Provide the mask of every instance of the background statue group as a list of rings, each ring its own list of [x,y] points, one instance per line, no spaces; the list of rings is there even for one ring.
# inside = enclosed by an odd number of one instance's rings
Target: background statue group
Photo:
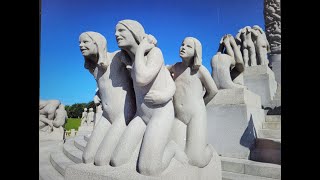
[[[216,83],[219,89],[224,89],[245,88],[244,83],[243,77],[243,73],[247,67],[261,65],[268,65],[269,63],[267,55],[270,51],[270,46],[267,39],[265,34],[261,27],[254,25],[253,27],[247,26],[239,30],[235,38],[230,34],[224,35],[221,40],[217,54],[212,58],[211,62],[212,72],[212,76]]]
[[[88,126],[93,125],[94,121],[95,113],[93,112],[93,108],[89,108],[89,112],[86,111],[88,111],[87,108],[84,108],[84,111],[82,112],[81,123],[81,127],[82,125],[86,125]]]
[[[157,40],[151,34],[146,34],[144,28],[139,22],[132,20],[121,20],[116,26],[115,35],[120,51],[107,52],[107,42],[102,34],[95,32],[85,32],[80,35],[80,49],[85,60],[85,67],[95,77],[99,89],[98,96],[101,101],[103,112],[90,137],[82,157],[84,163],[93,163],[98,166],[110,164],[112,166],[119,166],[128,163],[134,152],[139,147],[139,153],[136,166],[139,173],[152,176],[160,175],[169,165],[173,157],[184,164],[188,164],[200,167],[205,167],[211,161],[213,149],[207,143],[207,121],[205,105],[213,98],[218,91],[217,87],[209,72],[202,64],[202,49],[201,44],[197,39],[190,37],[185,38],[181,45],[179,54],[183,61],[170,66],[165,66],[161,50],[157,46]],[[186,126],[186,144],[184,148],[175,141],[184,137],[172,137],[175,121],[183,122]]]
[[[65,106],[58,100],[40,100],[39,105],[39,130],[45,132],[50,133],[54,131],[54,127],[57,128],[59,128],[65,124],[67,118],[67,113],[65,109]]]

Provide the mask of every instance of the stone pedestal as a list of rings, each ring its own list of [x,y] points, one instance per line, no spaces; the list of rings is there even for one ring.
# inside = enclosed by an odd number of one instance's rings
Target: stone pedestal
[[[168,168],[159,176],[146,176],[141,174],[136,171],[136,166],[139,148],[136,149],[132,158],[128,163],[118,167],[113,167],[109,165],[103,166],[96,166],[92,164],[78,164],[67,167],[65,174],[65,180],[123,180],[197,180],[222,180],[221,160],[216,151],[211,147],[213,150],[213,155],[209,164],[203,168],[199,168],[188,164],[183,164],[175,159],[172,160]]]
[[[268,58],[270,62],[272,65],[272,71],[273,71],[275,75],[275,79],[277,83],[281,84],[281,54],[272,54],[268,56]]]
[[[53,131],[49,133],[50,132],[39,130],[39,139],[40,141],[55,140],[63,140],[64,135],[64,131],[63,127],[60,126],[59,128],[53,127]]]
[[[70,136],[73,137],[76,135],[75,129],[71,129],[71,131]]]
[[[89,134],[93,131],[94,125],[92,124],[90,125],[83,125],[78,128],[77,136],[78,135],[85,135]]]
[[[244,85],[247,86],[248,90],[249,90],[258,95],[261,97],[261,104],[265,107],[271,107],[272,105],[271,101],[272,101],[277,89],[277,82],[275,81],[275,77],[274,72],[267,66],[269,65],[260,65],[256,66],[246,67],[245,71],[244,72]]]
[[[262,123],[265,119],[264,111],[261,107],[261,101],[259,96],[252,92],[245,89],[225,89],[219,91],[217,94],[207,106],[208,130],[208,143],[212,145],[218,153],[218,154],[223,156],[244,159],[249,159],[250,149],[254,146],[257,135],[257,131],[262,128]]]
[[[92,125],[83,125],[78,128],[78,132],[83,131],[93,131],[94,126]]]

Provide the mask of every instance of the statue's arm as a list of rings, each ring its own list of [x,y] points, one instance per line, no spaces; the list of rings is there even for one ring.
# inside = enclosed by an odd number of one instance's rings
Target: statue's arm
[[[206,105],[210,102],[217,93],[218,92],[218,88],[217,87],[208,70],[202,65],[199,69],[199,77],[201,81],[203,86],[205,87],[206,91],[206,92],[203,98]]]
[[[236,62],[235,67],[239,72],[243,72],[245,67],[241,51],[237,44],[235,39],[231,36],[230,39],[230,43],[232,47],[234,53],[234,57],[235,61]]]
[[[174,81],[171,79],[170,78],[167,84],[168,85],[165,89],[161,90],[150,90],[146,95],[144,99],[146,103],[152,104],[155,105],[163,104],[167,102],[172,99],[173,96],[175,92],[176,88]]]
[[[146,103],[157,104],[163,104],[171,100],[176,90],[176,87],[171,75],[173,72],[174,74],[175,65],[171,65],[170,68],[171,69],[165,72],[168,73],[168,79],[166,79],[166,85],[165,89],[159,90],[150,90],[146,95],[144,99]],[[169,67],[167,66],[166,66],[167,68]]]
[[[154,79],[155,79],[160,70],[164,63],[164,61],[162,53],[160,49],[156,47],[154,47],[148,52],[146,61],[144,55],[146,51],[144,48],[138,48],[135,59],[135,64],[134,68],[136,80],[139,86],[144,86],[148,84]]]

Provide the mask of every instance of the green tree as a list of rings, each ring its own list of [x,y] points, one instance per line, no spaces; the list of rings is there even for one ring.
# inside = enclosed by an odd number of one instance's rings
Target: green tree
[[[71,118],[76,118],[80,117],[81,119],[82,113],[84,108],[86,107],[87,103],[76,103],[72,105],[68,108],[69,112],[68,117]]]
[[[70,106],[71,105],[67,105],[66,104],[65,109],[67,112],[68,118],[70,115],[70,110],[69,112]]]
[[[95,101],[90,101],[89,104],[88,102],[86,106],[89,110],[89,108],[93,108],[93,111],[96,112],[95,108],[96,109],[94,102]]]

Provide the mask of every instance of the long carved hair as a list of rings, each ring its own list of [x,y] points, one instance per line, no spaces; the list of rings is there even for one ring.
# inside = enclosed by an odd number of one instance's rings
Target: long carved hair
[[[194,55],[194,59],[192,67],[193,70],[198,70],[202,64],[202,46],[199,40],[193,37],[187,37],[183,40],[190,39],[194,42],[194,47],[195,51]]]
[[[141,41],[145,38],[147,38],[149,42],[150,43],[155,44],[153,45],[157,46],[157,41],[155,37],[149,34],[146,34],[144,29],[142,25],[137,21],[128,19],[124,20],[122,20],[118,22],[118,24],[122,24],[124,26],[130,31],[134,38],[137,44],[139,45]],[[121,61],[127,65],[131,63],[126,61],[127,58],[122,58]],[[124,50],[120,50],[126,54],[127,54]]]
[[[85,62],[84,67],[89,70],[90,73],[94,73],[93,72],[97,65],[102,67],[105,69],[107,68],[110,63],[107,58],[107,43],[106,38],[102,35],[100,33],[91,31],[86,31],[88,32],[83,32],[80,36],[84,35],[85,34],[91,38],[91,39],[97,47],[97,49],[98,53],[97,53],[96,57],[98,60],[97,64],[85,57],[84,56]]]

